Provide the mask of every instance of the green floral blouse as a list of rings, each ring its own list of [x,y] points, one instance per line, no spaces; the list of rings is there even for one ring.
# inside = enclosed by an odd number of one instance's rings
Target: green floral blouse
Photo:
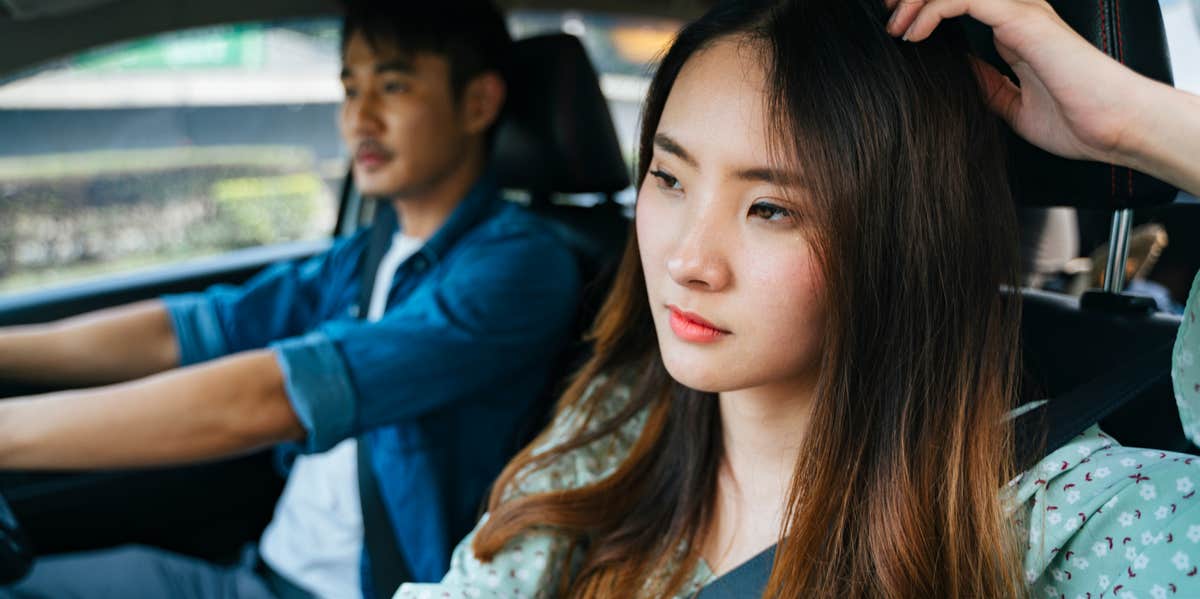
[[[1032,597],[1059,599],[1131,599],[1200,598],[1200,457],[1123,447],[1094,427],[1045,458],[1010,484],[1013,512],[1028,530],[1028,547],[1023,566]],[[393,599],[492,598],[550,598],[557,587],[565,560],[579,558],[569,554],[569,539],[549,529],[541,529],[518,536],[488,564],[476,559],[471,549],[473,533],[460,543],[453,556],[450,570],[440,584],[403,584]],[[525,477],[513,496],[579,487],[611,474],[626,454],[644,423],[644,416],[631,420],[615,435],[598,440]],[[1195,321],[1200,308],[1200,277],[1196,278],[1175,349],[1172,373],[1184,428],[1193,442],[1200,442],[1200,333]],[[547,450],[583,425],[568,412],[557,420],[540,451]],[[715,577],[701,561],[679,598],[690,596]],[[628,388],[618,387],[606,404],[613,415],[628,401]]]

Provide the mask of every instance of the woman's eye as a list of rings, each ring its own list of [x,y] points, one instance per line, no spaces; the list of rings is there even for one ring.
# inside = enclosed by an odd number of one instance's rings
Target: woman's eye
[[[682,189],[682,188],[677,178],[662,170],[657,169],[650,171],[650,174],[657,179],[661,188],[677,191]]]
[[[357,97],[358,93],[356,88],[346,87],[344,91],[345,98],[350,99]]]
[[[763,219],[763,220],[775,222],[789,220],[793,217],[792,211],[788,209],[766,202],[759,201],[752,205],[749,210],[749,216]]]

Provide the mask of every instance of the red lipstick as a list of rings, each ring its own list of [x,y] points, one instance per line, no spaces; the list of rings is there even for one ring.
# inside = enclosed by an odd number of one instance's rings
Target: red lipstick
[[[670,325],[674,333],[682,340],[694,343],[709,343],[714,342],[731,333],[717,327],[696,314],[683,311],[673,305],[667,305],[670,312]]]

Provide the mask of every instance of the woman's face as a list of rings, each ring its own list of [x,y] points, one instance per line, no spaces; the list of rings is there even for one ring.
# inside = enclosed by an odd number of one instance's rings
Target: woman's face
[[[730,38],[690,57],[670,92],[656,134],[653,156],[638,196],[636,226],[650,304],[662,356],[669,373],[682,384],[704,391],[723,392],[761,388],[789,393],[807,388],[815,379],[823,329],[824,312],[819,273],[803,206],[806,196],[797,171],[773,164],[767,138],[766,81],[758,50],[752,45]]]

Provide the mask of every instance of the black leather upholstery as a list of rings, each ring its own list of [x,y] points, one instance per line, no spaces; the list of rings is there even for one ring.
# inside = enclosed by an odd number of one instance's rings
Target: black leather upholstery
[[[1109,210],[1152,206],[1172,202],[1178,191],[1168,184],[1133,170],[1100,163],[1066,160],[1038,149],[1015,135],[1010,135],[1009,151],[1010,179],[1016,199],[1026,205],[1063,206]],[[1151,0],[1051,0],[1051,4],[1064,20],[1094,45],[1139,73],[1169,84],[1173,81],[1168,50],[1159,2]],[[996,53],[989,30],[976,24],[969,28],[976,52],[1015,80],[1011,72]]]
[[[579,40],[571,35],[559,34],[523,39],[516,44],[507,115],[498,130],[494,155],[501,186],[538,192],[587,193],[615,193],[630,185],[628,168],[623,159],[618,140],[597,76]]]
[[[549,201],[551,193],[587,193],[612,194],[630,186],[629,168],[624,160],[606,100],[600,88],[598,77],[580,41],[574,36],[559,34],[527,38],[516,43],[507,112],[498,131],[492,159],[502,186],[532,193],[532,208],[574,251],[588,286],[579,326],[589,324],[604,293],[614,264],[623,248],[629,227],[620,207],[608,200],[595,207],[556,205]]]
[[[527,429],[519,435],[522,444],[532,438],[548,421],[554,401],[572,373],[590,353],[590,345],[582,340],[583,332],[590,327],[607,292],[631,224],[620,206],[607,197],[630,186],[630,176],[596,72],[578,39],[562,34],[527,38],[516,43],[507,114],[498,131],[492,159],[502,187],[531,192],[531,208],[574,252],[585,283],[573,333],[575,341],[558,357],[547,394],[532,408]],[[553,193],[594,193],[606,195],[606,200],[592,207],[552,203]]]
[[[1080,309],[1078,298],[1060,294],[1023,289],[1023,318],[1022,333],[1025,380],[1024,400],[1028,401],[1059,396],[1129,362],[1131,358],[1172,342],[1181,323],[1178,317],[1161,313],[1146,315],[1122,315]],[[1175,451],[1195,452],[1196,448],[1184,436],[1168,375],[1144,393],[1100,422],[1102,429],[1124,445]],[[1162,371],[1170,369],[1169,361],[1163,361]]]

